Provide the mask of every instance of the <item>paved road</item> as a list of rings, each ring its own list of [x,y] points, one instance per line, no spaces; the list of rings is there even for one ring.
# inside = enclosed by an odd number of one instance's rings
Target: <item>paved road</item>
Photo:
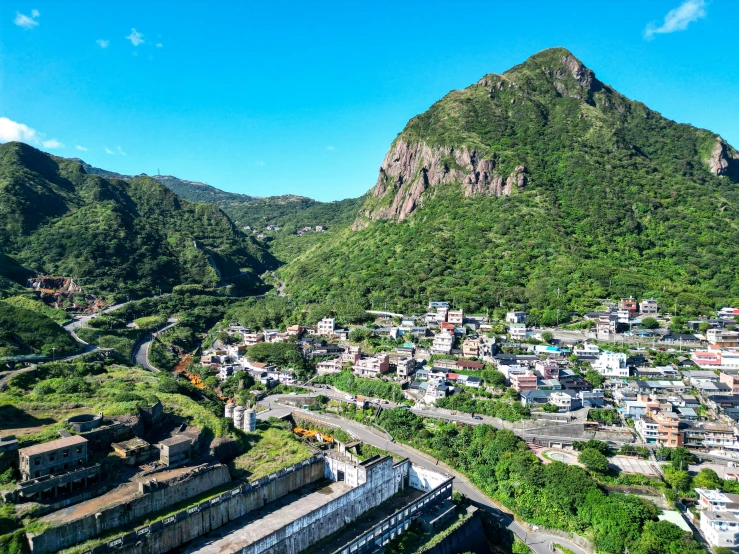
[[[154,338],[164,331],[174,326],[179,321],[175,318],[169,318],[167,325],[156,332],[147,334],[142,341],[139,342],[135,348],[132,356],[134,363],[154,372],[158,372],[161,371],[149,363],[149,348]]]
[[[529,532],[522,526],[514,521],[511,515],[501,510],[486,496],[468,482],[466,478],[457,472],[448,468],[440,468],[437,462],[433,459],[392,441],[382,436],[379,431],[374,430],[350,420],[337,416],[307,412],[276,403],[269,396],[259,402],[270,410],[258,413],[258,418],[262,420],[287,414],[293,411],[302,412],[314,418],[336,425],[337,423],[346,431],[357,439],[403,457],[409,458],[412,463],[422,467],[450,472],[454,478],[454,489],[465,495],[478,507],[487,511],[512,532],[527,544],[532,551],[538,554],[546,554],[551,552],[551,543],[558,543],[578,554],[586,554],[583,549],[565,539],[541,533]]]

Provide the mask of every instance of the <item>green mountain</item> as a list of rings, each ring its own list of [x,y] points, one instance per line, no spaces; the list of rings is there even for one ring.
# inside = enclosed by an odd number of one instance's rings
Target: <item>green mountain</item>
[[[685,313],[739,299],[739,278],[735,270],[739,254],[739,154],[714,133],[669,120],[639,102],[632,101],[601,81],[566,49],[556,48],[543,51],[501,75],[489,74],[467,88],[451,92],[420,115],[412,118],[394,141],[381,166],[379,176],[352,226],[301,253],[281,271],[289,293],[304,299],[339,299],[402,309],[444,298],[468,310],[525,305],[536,319],[552,322],[570,312],[600,305],[599,299],[626,295],[651,296]]]
[[[295,195],[286,195],[263,197],[227,192],[202,182],[190,181],[167,175],[156,175],[151,177],[161,183],[184,199],[192,202],[217,204],[227,214],[238,227],[262,230],[268,225],[275,225],[282,228],[282,236],[293,233],[303,227],[321,225],[330,228],[338,226],[343,227],[353,222],[363,202],[363,198],[350,199],[334,202],[320,202],[306,197]],[[136,178],[92,166],[79,159],[75,158],[83,167],[86,173],[111,178],[130,180]]]
[[[88,292],[147,294],[160,289],[166,290],[180,283],[218,284],[221,278],[245,273],[239,282],[252,287],[260,285],[258,275],[274,265],[274,259],[258,242],[240,232],[224,212],[214,205],[186,202],[152,178],[140,176],[127,180],[87,174],[78,161],[52,156],[21,143],[0,144],[0,252],[13,258],[2,258],[4,268],[0,273],[22,284],[33,273],[71,277]],[[21,266],[27,273],[20,279]]]

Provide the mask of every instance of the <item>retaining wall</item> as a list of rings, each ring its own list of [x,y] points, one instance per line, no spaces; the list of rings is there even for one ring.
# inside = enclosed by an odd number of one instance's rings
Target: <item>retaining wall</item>
[[[486,553],[491,551],[490,547],[488,546],[480,515],[476,507],[468,508],[469,517],[461,522],[461,524],[439,542],[430,547],[419,550],[419,552],[431,554],[456,554],[462,552],[474,552],[478,554]]]
[[[158,488],[147,486],[147,492],[102,509],[97,513],[78,518],[48,529],[36,535],[31,533],[27,534],[32,554],[49,554],[77,544],[119,527],[132,524],[138,519],[198,495],[206,491],[227,483],[231,480],[227,467],[219,464],[214,466],[195,468],[188,476],[167,482],[157,484]],[[156,473],[150,477],[156,480]]]

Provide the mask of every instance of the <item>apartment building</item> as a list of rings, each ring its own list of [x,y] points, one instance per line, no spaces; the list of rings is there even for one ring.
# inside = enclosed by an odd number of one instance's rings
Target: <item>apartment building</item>
[[[724,493],[718,490],[695,488],[699,496],[700,520],[700,530],[711,546],[716,547],[736,548],[739,544],[739,495]]]
[[[602,340],[608,340],[616,334],[618,323],[618,315],[614,313],[609,313],[605,314],[601,314],[598,319],[596,326],[597,337]]]
[[[512,340],[525,340],[527,336],[526,324],[522,323],[514,323],[509,325],[509,333]]]
[[[464,321],[464,315],[463,310],[450,310],[447,314],[447,322],[456,325],[462,325]]]
[[[731,394],[739,394],[739,370],[722,370],[719,376],[719,381],[725,384],[731,388]]]
[[[635,317],[638,312],[638,306],[637,301],[632,297],[620,299],[618,303],[618,309],[624,311],[628,312],[629,317]]]
[[[538,377],[532,372],[528,370],[510,371],[509,376],[510,386],[516,390],[517,392],[537,390]]]
[[[431,352],[435,354],[450,354],[454,343],[454,333],[447,331],[443,331],[434,336]]]
[[[731,331],[720,328],[711,328],[706,331],[706,339],[710,345],[720,348],[734,348],[739,347],[739,331]]]
[[[658,314],[658,305],[655,299],[643,299],[639,304],[639,310],[642,316],[653,316]]]
[[[78,435],[70,436],[24,448],[19,450],[19,467],[23,482],[49,475],[56,475],[76,469],[86,464],[88,457],[88,440]]]
[[[626,362],[627,358],[626,354],[622,353],[603,351],[605,352],[600,353],[596,361],[594,362],[592,367],[602,375],[606,377],[619,377],[621,378],[629,376],[629,369]]]
[[[354,372],[360,376],[375,377],[388,372],[390,368],[389,356],[386,354],[378,354],[376,356],[359,360],[355,365]]]
[[[397,377],[405,379],[409,377],[415,373],[416,364],[416,360],[411,357],[398,357],[396,364],[396,373]]]
[[[320,336],[331,336],[334,334],[335,326],[335,318],[325,318],[318,322],[317,327],[317,334]]]
[[[526,323],[526,311],[511,311],[506,313],[506,322],[510,324],[517,324]]]
[[[463,356],[468,358],[473,357],[479,357],[480,353],[480,349],[482,342],[480,338],[469,338],[464,341],[462,346]]]

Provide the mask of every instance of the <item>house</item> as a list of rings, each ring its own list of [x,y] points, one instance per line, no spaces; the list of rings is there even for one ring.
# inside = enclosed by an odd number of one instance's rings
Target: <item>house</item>
[[[731,331],[719,328],[711,328],[706,331],[706,339],[710,345],[722,348],[734,348],[739,347],[739,331]]]
[[[263,333],[259,333],[253,332],[255,333],[247,333],[243,335],[243,339],[244,345],[248,346],[252,346],[260,342],[264,342],[264,337]]]
[[[551,392],[549,391],[529,390],[520,392],[520,396],[521,404],[525,407],[540,405],[548,403]]]
[[[361,376],[375,377],[388,372],[390,367],[389,356],[386,354],[379,354],[373,357],[361,359],[354,365],[354,372]]]
[[[581,402],[583,407],[601,408],[605,406],[605,395],[603,389],[594,389],[591,391],[578,391],[577,395]]]
[[[648,395],[653,392],[683,392],[689,388],[682,381],[672,380],[673,381],[665,380],[650,380],[648,381],[637,381],[636,385],[640,393]]]
[[[560,369],[557,364],[550,361],[537,361],[534,367],[534,371],[540,378],[545,379],[558,379],[560,371]]]
[[[224,365],[219,368],[219,378],[221,381],[225,381],[229,376],[233,375],[234,371],[234,366],[232,365]]]
[[[240,345],[228,345],[226,348],[227,354],[230,359],[234,361],[244,356],[247,350],[247,345],[242,344]]]
[[[305,328],[299,325],[291,325],[286,328],[286,331],[287,335],[301,337],[305,330]]]
[[[636,316],[638,312],[638,306],[637,301],[632,297],[620,299],[618,303],[618,310],[627,312],[630,319]]]
[[[679,416],[671,412],[662,412],[648,411],[646,415],[642,416],[635,424],[635,428],[646,442],[651,444],[655,443],[664,446],[675,448],[684,444],[684,434],[679,428]]]
[[[618,323],[618,315],[614,313],[606,313],[600,315],[597,321],[596,328],[597,337],[601,340],[608,340],[614,337],[617,331]]]
[[[526,311],[510,311],[507,312],[505,321],[510,324],[526,324]]]
[[[573,375],[564,375],[560,374],[559,381],[564,389],[579,391],[588,391],[593,389],[592,385],[579,376]]]
[[[452,310],[447,313],[447,321],[452,324],[457,325],[462,325],[464,322],[464,315],[463,310]]]
[[[467,360],[458,360],[455,365],[458,369],[465,370],[481,370],[485,367],[484,363],[475,361]]]
[[[326,230],[326,228],[322,225],[316,225],[315,227],[315,231],[317,232],[321,232]]]
[[[436,319],[437,323],[439,323],[446,322],[449,310],[449,308],[444,306],[439,306],[436,310]]]
[[[713,371],[705,370],[689,370],[683,371],[681,375],[684,381],[694,386],[699,382],[708,381],[714,382],[719,381],[719,375]]]
[[[435,354],[444,354],[448,355],[451,351],[453,346],[454,340],[454,334],[447,331],[443,331],[435,335],[431,348],[431,352]]]
[[[508,325],[508,330],[511,340],[525,340],[527,337],[527,331],[525,323],[514,323]]]
[[[537,379],[537,390],[562,390],[563,388],[559,380],[555,379]]]
[[[584,343],[573,348],[573,354],[578,357],[578,360],[585,361],[598,359],[597,358],[600,352],[600,349],[596,344]]]
[[[427,403],[435,403],[438,398],[442,398],[447,396],[451,391],[450,387],[442,382],[430,381],[427,384],[424,400]]]
[[[592,366],[594,370],[606,377],[629,377],[629,369],[626,363],[626,354],[614,352],[603,351]]]
[[[720,382],[726,384],[730,389],[730,394],[739,394],[739,370],[724,370],[720,372],[719,378]]]
[[[318,375],[323,375],[337,373],[341,371],[343,367],[343,363],[341,358],[333,358],[331,359],[324,360],[316,364],[316,370]]]
[[[430,301],[428,307],[429,310],[434,310],[440,307],[444,307],[448,309],[449,307],[449,303],[444,301]]]
[[[334,334],[335,324],[335,318],[325,318],[318,322],[317,327],[317,334],[320,336],[331,336]]]
[[[717,316],[722,319],[733,319],[739,316],[739,309],[730,307],[726,307],[721,309],[717,311]]]
[[[548,403],[555,405],[562,411],[571,411],[582,407],[581,399],[572,391],[555,391],[550,393],[548,400]]]
[[[414,374],[416,366],[416,360],[411,357],[398,357],[396,364],[396,375],[400,378],[405,379],[409,377]]]
[[[724,547],[734,549],[739,543],[739,495],[724,493],[718,490],[711,490],[695,488],[699,496],[700,520],[700,529],[707,542],[713,547]]]
[[[639,304],[639,311],[642,316],[654,316],[658,314],[658,305],[655,299],[643,299]]]
[[[482,384],[482,380],[478,377],[471,376],[465,375],[458,375],[457,382],[465,386],[473,388],[480,388]]]
[[[344,352],[341,356],[341,363],[349,363],[353,365],[357,363],[361,358],[361,349],[359,346],[355,346],[347,345]]]
[[[467,338],[462,345],[462,349],[464,357],[479,357],[480,352],[481,340],[480,338]]]
[[[534,345],[534,352],[538,355],[542,354],[547,356],[551,358],[561,358],[563,355],[563,351],[559,348],[555,346],[549,345]]]
[[[522,371],[509,372],[509,376],[510,386],[519,392],[530,390],[537,390],[538,377],[533,372],[526,370]]]

